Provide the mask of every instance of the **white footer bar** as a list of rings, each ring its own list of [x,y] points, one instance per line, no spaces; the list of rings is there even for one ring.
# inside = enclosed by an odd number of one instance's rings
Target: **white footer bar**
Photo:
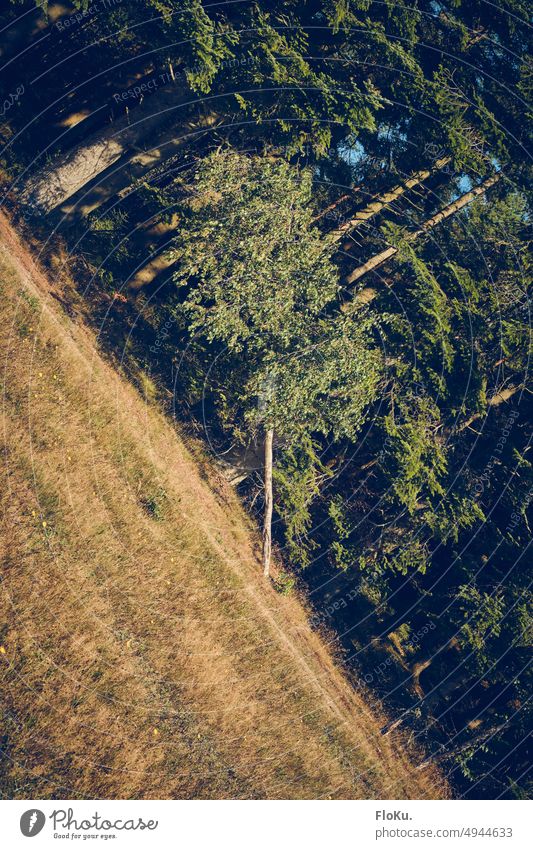
[[[533,846],[532,801],[305,801],[46,801],[0,801],[0,843],[6,847],[39,847],[80,845],[128,847],[183,847],[187,849],[216,849],[227,846],[234,849],[362,849],[373,846],[418,849],[436,849],[450,847],[502,847],[506,849],[520,849]]]

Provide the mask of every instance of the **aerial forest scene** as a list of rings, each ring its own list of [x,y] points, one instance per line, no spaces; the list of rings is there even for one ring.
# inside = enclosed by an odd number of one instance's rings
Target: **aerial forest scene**
[[[0,320],[2,447],[0,558],[0,799],[523,800],[532,799],[533,489],[531,350],[531,6],[524,0],[220,0],[3,0],[0,6]]]

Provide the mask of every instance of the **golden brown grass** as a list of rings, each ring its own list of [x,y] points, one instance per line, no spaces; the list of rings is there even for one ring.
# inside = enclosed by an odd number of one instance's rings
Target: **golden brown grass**
[[[221,484],[215,496],[170,422],[101,357],[90,332],[64,315],[45,291],[49,284],[4,223],[0,254],[3,453],[0,665],[4,751],[2,782],[3,797],[174,798],[421,798],[442,796],[445,787],[434,771],[418,772],[398,741],[379,734],[385,718],[350,688],[318,635],[309,630],[305,610],[296,597],[282,597],[261,579],[254,535],[233,493]]]

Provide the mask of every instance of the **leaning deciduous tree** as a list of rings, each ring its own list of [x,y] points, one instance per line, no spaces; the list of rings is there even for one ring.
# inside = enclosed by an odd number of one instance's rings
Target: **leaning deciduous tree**
[[[311,206],[312,178],[309,172],[300,173],[286,163],[248,157],[229,151],[212,155],[199,166],[193,188],[184,202],[185,221],[175,241],[176,283],[188,287],[185,299],[175,309],[186,318],[188,333],[204,338],[215,354],[228,357],[227,380],[223,389],[223,407],[232,410],[233,421],[226,421],[234,434],[258,434],[264,445],[265,514],[263,540],[263,567],[265,576],[269,576],[271,553],[271,528],[273,508],[272,468],[275,443],[282,449],[313,433],[354,437],[363,420],[365,410],[375,396],[380,372],[380,356],[371,343],[371,327],[361,312],[357,320],[340,315],[338,308],[339,277],[331,258],[332,249],[312,223],[314,211]]]

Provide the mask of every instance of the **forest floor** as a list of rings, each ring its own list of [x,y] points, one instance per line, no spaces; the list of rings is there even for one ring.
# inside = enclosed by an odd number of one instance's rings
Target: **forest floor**
[[[2,416],[0,680],[2,707],[0,795],[7,798],[441,798],[450,792],[436,769],[416,770],[424,753],[410,749],[400,736],[380,734],[388,719],[368,695],[353,689],[322,635],[310,629],[305,603],[296,595],[283,596],[262,579],[258,554],[259,538],[233,492],[153,401],[143,395],[100,353],[95,335],[78,316],[66,313],[53,279],[40,268],[4,217],[0,217],[0,283]]]

